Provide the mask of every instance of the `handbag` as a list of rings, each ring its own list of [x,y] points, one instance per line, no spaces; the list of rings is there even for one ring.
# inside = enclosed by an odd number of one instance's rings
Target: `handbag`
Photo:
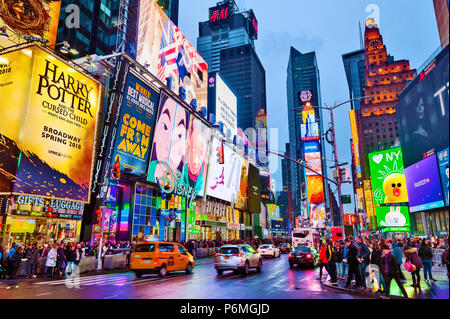
[[[409,272],[412,273],[416,271],[416,266],[413,264],[408,260],[404,263],[404,265],[405,269]]]

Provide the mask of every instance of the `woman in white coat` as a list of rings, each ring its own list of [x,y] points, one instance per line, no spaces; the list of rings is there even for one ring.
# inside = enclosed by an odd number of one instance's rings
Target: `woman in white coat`
[[[58,245],[54,244],[48,253],[47,257],[46,264],[45,263],[46,269],[47,277],[52,277],[53,272],[55,265],[56,267],[57,251],[57,246]]]

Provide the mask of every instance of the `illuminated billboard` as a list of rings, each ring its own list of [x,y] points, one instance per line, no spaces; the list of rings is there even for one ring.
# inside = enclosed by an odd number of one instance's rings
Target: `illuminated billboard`
[[[226,3],[210,8],[209,9],[209,24],[212,29],[219,27],[224,24],[228,24],[230,20],[232,17],[233,12],[232,11],[232,6],[231,2],[224,2]]]
[[[438,159],[441,182],[443,188],[444,194],[445,205],[449,207],[449,148],[446,149],[438,153]]]
[[[172,78],[171,88],[174,93],[178,95],[181,87],[186,90],[186,102],[189,104],[193,99],[197,99],[197,110],[207,106],[207,93],[208,65],[181,32],[177,26],[171,21],[154,0],[140,0],[139,16],[137,54],[136,59],[140,64],[144,66],[155,76],[165,84],[168,78]]]
[[[209,170],[206,194],[213,197],[232,203],[236,201],[240,185],[240,178],[243,161],[243,158],[228,146],[224,144],[224,156],[225,164],[219,164],[217,156],[217,149],[223,145],[218,138],[213,137],[211,144],[211,149],[209,163]]]
[[[359,149],[359,137],[357,127],[357,123],[356,112],[355,110],[351,110],[349,114],[350,116],[351,129],[353,145],[354,159],[357,172],[357,177],[362,179],[361,168]]]
[[[64,199],[89,203],[91,181],[100,98],[101,87],[98,82],[79,72],[49,52],[37,46],[30,46],[0,56],[0,65],[7,65],[7,72],[0,73],[0,94],[2,101],[0,108],[0,118],[5,119],[0,126],[0,146],[1,150],[0,155],[0,192],[21,195],[32,195],[55,199]],[[12,168],[15,162],[17,168]]]
[[[250,164],[249,166],[248,189],[248,194],[249,210],[254,213],[261,213],[261,182],[259,173],[258,169],[254,165]]]
[[[381,206],[376,208],[377,224],[379,228],[383,228],[384,231],[393,232],[410,232],[410,224],[409,211],[408,206]]]
[[[146,174],[148,160],[151,149],[150,141],[156,119],[159,94],[133,74],[129,73],[125,89],[125,94],[122,105],[117,135],[112,159],[113,163],[118,162],[121,164],[121,170],[125,170],[129,174],[140,176]]]
[[[416,212],[438,208],[439,208],[444,206],[444,201],[436,156],[436,154],[405,169],[406,181],[410,203],[409,201],[410,212]]]
[[[305,148],[305,166],[310,169],[306,169],[306,175],[309,176],[317,176],[316,172],[317,173],[322,174],[322,162],[320,150],[319,152],[307,152]]]
[[[319,127],[319,123],[317,122],[310,122],[312,123],[305,124],[301,124],[301,140],[304,141],[319,140],[320,138]]]
[[[226,135],[229,128],[231,132],[231,138],[235,135],[237,135],[237,97],[218,73],[214,73],[209,75],[208,96],[208,114],[214,114],[216,118],[216,123],[222,122],[224,126],[224,131]]]
[[[307,186],[308,202],[311,204],[319,204],[324,202],[324,193],[323,178],[320,176],[315,175],[317,176],[307,176]]]
[[[302,114],[303,125],[304,124],[312,123],[316,122],[315,110],[313,109],[303,109]]]
[[[30,40],[35,39],[43,40],[48,46],[52,47],[56,44],[56,39],[60,12],[61,0],[26,0],[20,1],[4,0],[0,0],[0,28],[6,28],[6,32],[7,36],[0,37],[0,48],[10,47],[16,44],[24,43]]]
[[[245,209],[247,205],[248,187],[248,182],[249,164],[248,160],[244,159],[241,170],[240,179],[240,186],[237,200],[234,206],[241,209]]]
[[[273,220],[279,220],[280,218],[280,207],[274,204],[266,204],[267,208],[269,212],[270,219]]]
[[[317,204],[310,204],[310,220],[311,228],[318,229],[325,228],[325,218],[324,220],[325,212],[325,203],[321,203]]]
[[[400,147],[392,149],[368,154],[369,163],[371,175],[373,193],[375,205],[391,204],[398,203],[408,203],[408,195],[403,164],[402,151]]]
[[[166,178],[169,167],[176,181],[171,180],[172,186],[176,183],[188,186],[195,190],[198,196],[204,196],[204,190],[207,171],[210,142],[210,128],[199,119],[189,113],[185,108],[180,105],[173,99],[162,93],[159,105],[159,116],[155,126],[155,129],[152,148],[151,159],[148,170],[148,181],[157,184],[158,180]]]
[[[398,122],[398,128],[404,159],[405,167],[409,167],[422,160],[427,156],[431,154],[436,154],[449,146],[449,46],[446,46],[430,64],[426,72],[422,72],[415,80],[406,87],[399,97],[399,101],[396,107],[396,114]]]

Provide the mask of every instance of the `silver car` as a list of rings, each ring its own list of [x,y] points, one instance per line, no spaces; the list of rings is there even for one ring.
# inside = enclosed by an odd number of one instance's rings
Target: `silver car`
[[[257,272],[262,272],[262,258],[260,254],[254,250],[251,246],[247,245],[226,245],[221,247],[215,255],[215,268],[218,275],[222,275],[224,271],[228,270],[232,270],[236,273],[241,272],[246,276],[249,272],[249,268],[256,268]]]

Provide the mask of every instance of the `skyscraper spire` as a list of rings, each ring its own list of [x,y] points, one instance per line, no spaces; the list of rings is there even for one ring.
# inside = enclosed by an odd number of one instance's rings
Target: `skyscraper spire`
[[[359,27],[360,43],[360,49],[364,49],[364,42],[363,37],[362,30],[360,22],[359,23]]]

